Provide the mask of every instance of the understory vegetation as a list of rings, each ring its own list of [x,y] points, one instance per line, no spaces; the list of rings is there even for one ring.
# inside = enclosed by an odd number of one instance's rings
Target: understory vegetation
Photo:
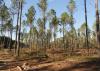
[[[95,8],[95,15],[96,20],[92,24],[91,26],[88,25],[87,4],[87,0],[84,0],[84,11],[83,9],[84,14],[85,22],[84,21],[78,29],[76,29],[75,25],[75,18],[77,18],[78,17],[74,17],[75,12],[77,12],[77,8],[76,1],[72,0],[68,0],[70,1],[66,4],[66,11],[61,13],[61,14],[62,15],[58,16],[55,9],[49,9],[48,6],[48,0],[38,0],[38,3],[36,3],[36,8],[34,4],[28,8],[27,12],[25,13],[23,11],[27,9],[23,6],[27,5],[26,0],[10,0],[11,4],[8,8],[8,4],[7,6],[5,2],[7,0],[0,0],[0,60],[10,60],[8,59],[17,60],[29,60],[27,59],[36,60],[41,60],[39,61],[45,60],[49,62],[54,61],[66,60],[73,61],[82,61],[95,60],[95,59],[100,57],[100,28],[99,15],[99,11],[98,4],[99,4],[98,0],[95,0],[95,4],[94,2]],[[37,6],[39,11],[38,13],[37,11]],[[93,26],[92,27],[92,28],[89,27]]]

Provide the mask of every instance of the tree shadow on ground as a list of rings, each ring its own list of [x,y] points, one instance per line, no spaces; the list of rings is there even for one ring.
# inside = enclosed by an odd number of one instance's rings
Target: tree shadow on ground
[[[46,66],[44,66],[44,67],[32,70],[28,70],[31,71],[100,71],[100,59],[95,59],[94,61],[94,59],[90,61],[77,63],[73,64],[69,67],[68,66],[66,62],[64,68],[60,68],[59,70],[57,69],[52,68],[53,65],[48,66],[50,65]]]
[[[28,62],[32,65],[33,64],[34,65],[46,63],[50,63],[51,61],[46,60],[48,59],[42,58],[30,58],[22,60],[11,61],[5,62],[7,61],[0,61],[0,70],[5,70],[14,68],[18,66],[22,66],[24,62]],[[35,63],[33,59],[37,60]],[[32,62],[32,60],[33,60],[33,61]]]
[[[48,64],[44,66],[38,67],[37,68],[34,68],[27,71],[100,71],[100,58],[96,58],[96,59],[91,59],[92,60],[86,61],[86,62],[79,62],[77,63],[76,61],[75,63],[70,63],[69,61],[67,61],[65,63],[62,63],[61,64],[59,63],[57,64],[58,65],[58,67],[55,66],[56,65],[54,62],[53,64]],[[6,70],[7,69],[16,67],[18,65],[21,66],[21,64],[18,64],[18,62],[11,63],[12,65],[10,66],[9,64],[6,64],[2,62],[2,63],[0,63],[0,70]],[[67,65],[70,64],[70,66]],[[59,67],[62,66],[62,67]],[[15,64],[15,63],[17,63]],[[46,64],[46,63],[45,63]],[[16,65],[16,66],[15,66]],[[60,65],[60,66],[59,65]],[[12,66],[12,67],[11,66]]]
[[[68,68],[64,68],[58,71],[100,71],[100,58],[97,59],[89,61],[85,62],[83,62],[75,64],[72,66]]]
[[[1,63],[0,61],[0,70],[5,70],[17,67],[17,66],[21,66],[22,64],[18,62],[11,62],[13,61],[9,62],[2,61]]]

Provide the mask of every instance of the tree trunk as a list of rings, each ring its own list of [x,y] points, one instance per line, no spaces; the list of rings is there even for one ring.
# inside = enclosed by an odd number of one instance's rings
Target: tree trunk
[[[98,0],[95,0],[95,4],[96,12],[96,29],[97,37],[98,49],[100,46],[100,33],[99,20],[99,15],[98,4]]]
[[[88,30],[87,17],[87,6],[86,8],[87,4],[86,6],[86,0],[84,0],[84,4],[85,12],[85,16],[86,28],[86,45],[87,49],[89,46],[88,43],[89,45],[88,40]]]
[[[21,1],[20,6],[20,19],[19,30],[18,37],[18,41],[17,52],[17,56],[19,56],[20,50],[20,37],[21,27],[21,23],[22,17],[21,19],[22,15],[22,5],[23,3]]]
[[[63,47],[65,50],[65,45],[64,40],[65,42],[64,37],[64,23],[63,25]]]
[[[15,42],[16,40],[15,45],[15,55],[16,53],[17,46],[18,38],[18,33],[19,25],[18,27],[19,20],[19,16],[20,6],[20,2],[19,4],[17,17],[17,21],[16,30],[16,35]]]

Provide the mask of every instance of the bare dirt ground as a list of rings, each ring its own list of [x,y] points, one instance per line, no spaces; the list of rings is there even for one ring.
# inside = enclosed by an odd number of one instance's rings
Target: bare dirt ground
[[[0,66],[0,71],[21,71],[18,67],[19,65],[21,67],[25,62],[29,63],[29,69],[25,71],[100,71],[100,58],[96,58],[88,60],[83,61],[85,60],[80,61],[82,60],[75,60],[78,59],[74,57],[71,59],[66,59],[58,61],[55,60],[55,61],[50,60],[49,58],[47,59],[36,59],[32,58],[34,59],[19,60],[14,60],[12,56],[6,53],[5,54],[1,54],[2,53],[4,52],[0,52]],[[25,70],[21,70],[23,71]]]
[[[53,62],[44,62],[46,61],[41,62],[37,62],[33,60],[27,60],[28,63],[30,63],[30,67],[29,70],[26,71],[100,71],[100,59],[95,59],[97,60],[85,61],[81,62],[75,61],[70,61],[66,60]],[[16,62],[5,62],[5,64],[0,64],[1,68],[0,66],[0,71],[21,71],[16,67],[18,66],[22,66],[23,63],[27,61],[18,61]]]

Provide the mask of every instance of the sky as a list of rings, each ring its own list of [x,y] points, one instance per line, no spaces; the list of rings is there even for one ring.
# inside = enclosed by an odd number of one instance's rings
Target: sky
[[[51,8],[52,9],[56,10],[57,16],[60,17],[61,13],[69,11],[67,10],[67,6],[69,2],[69,0],[48,0],[48,12]],[[76,6],[76,8],[74,14],[75,28],[79,28],[81,24],[85,21],[84,18],[84,0],[75,0]],[[86,0],[87,2],[87,10],[88,20],[88,24],[90,27],[91,28],[95,20],[95,4],[94,0]],[[23,17],[25,14],[26,13],[27,13],[28,8],[33,5],[33,7],[34,5],[37,13],[37,15],[35,16],[40,17],[41,15],[41,13],[37,5],[37,3],[40,1],[38,0],[25,0],[25,2],[23,10]],[[10,1],[11,0],[5,0],[7,6],[8,4],[9,8],[11,3]],[[99,0],[99,4],[100,2],[100,0]],[[22,18],[24,19],[25,17]],[[100,5],[99,6],[100,8]]]
[[[76,8],[74,12],[74,25],[77,30],[85,21],[84,8],[84,0],[74,0],[76,4]],[[56,13],[59,18],[61,14],[61,13],[66,12],[68,12],[67,6],[70,0],[48,0],[48,7],[47,11],[50,11],[48,10],[52,9],[56,10]],[[89,27],[92,29],[93,24],[95,20],[95,2],[94,1],[96,0],[86,0],[87,2],[87,9],[88,23]],[[37,19],[39,17],[41,17],[41,12],[38,6],[37,7],[37,3],[40,1],[38,0],[25,0],[25,2],[23,10],[23,19],[26,19],[25,14],[26,12],[27,14],[27,12],[31,5],[32,7],[32,5],[35,6],[36,11],[36,15]],[[11,2],[9,1],[11,0],[5,0],[7,6],[10,7]],[[99,4],[100,2],[100,0],[99,0]],[[100,8],[100,5],[99,6]]]

